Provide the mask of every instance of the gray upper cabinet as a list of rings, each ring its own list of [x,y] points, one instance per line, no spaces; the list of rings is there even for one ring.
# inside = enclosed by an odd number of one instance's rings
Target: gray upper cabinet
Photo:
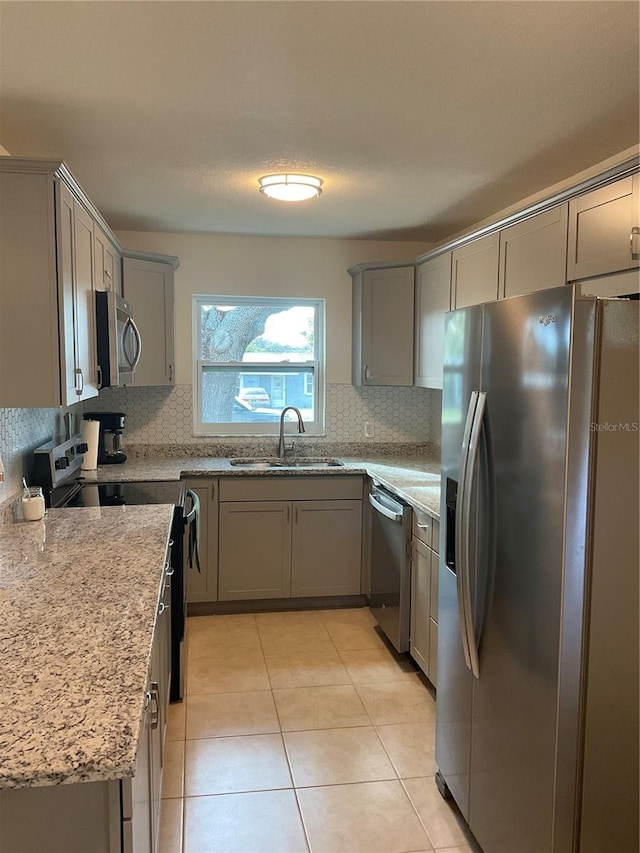
[[[567,279],[571,281],[640,267],[640,175],[633,174],[608,185],[572,199],[569,204],[569,229]]]
[[[122,260],[120,252],[101,227],[96,222],[94,233],[94,246],[95,250],[94,263],[94,275],[95,289],[102,291],[114,291],[117,295],[122,295]]]
[[[475,240],[454,250],[452,254],[452,307],[457,309],[496,300],[498,295],[499,233],[495,232]]]
[[[447,252],[417,266],[415,281],[415,336],[414,343],[415,353],[414,384],[419,387],[442,389],[443,378],[444,330],[444,314],[451,309],[451,274],[452,252]]]
[[[504,229],[500,233],[499,282],[499,294],[501,298],[521,295],[540,290],[564,285],[566,281],[566,267],[568,204],[566,203],[555,208],[533,216]]]
[[[37,171],[20,171],[19,163],[3,163],[0,172],[0,258],[0,290],[2,297],[0,316],[0,407],[53,407],[69,405],[98,395],[94,323],[95,314],[93,289],[94,223],[92,216],[51,167]]]
[[[124,297],[132,304],[135,321],[140,331],[142,343],[142,352],[132,385],[137,386],[165,386],[174,384],[174,286],[173,275],[174,269],[173,264],[131,257],[123,257],[123,283]]]
[[[353,277],[353,348],[352,381],[355,386],[377,386],[388,385],[409,386],[413,384],[414,287],[414,265],[385,268],[361,269],[356,267],[349,271]]]

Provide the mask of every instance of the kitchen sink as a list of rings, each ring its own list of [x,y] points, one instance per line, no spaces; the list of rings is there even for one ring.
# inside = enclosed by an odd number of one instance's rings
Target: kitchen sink
[[[230,464],[235,467],[241,467],[259,469],[298,467],[339,467],[344,466],[342,462],[336,459],[323,457],[319,458],[313,457],[301,457],[281,459],[273,457],[269,458],[248,458],[239,457],[230,459]]]

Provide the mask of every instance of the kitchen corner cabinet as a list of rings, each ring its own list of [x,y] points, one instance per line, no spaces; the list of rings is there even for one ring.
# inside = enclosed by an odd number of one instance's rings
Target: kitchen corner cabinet
[[[572,199],[569,203],[569,224],[567,280],[572,281],[640,267],[640,175],[636,173]]]
[[[139,328],[142,342],[142,353],[132,384],[136,386],[170,386],[174,384],[174,266],[170,263],[125,256],[123,260],[123,296],[131,303],[136,324]]]
[[[451,278],[452,252],[447,252],[417,266],[415,282],[415,353],[414,384],[419,387],[442,389],[443,381],[444,337],[444,314],[451,309]]]
[[[52,170],[42,172],[0,171],[0,290],[3,294],[0,315],[0,407],[48,407],[67,406],[98,395],[94,322],[94,219],[64,183]]]
[[[499,233],[495,232],[472,241],[452,251],[452,307],[457,309],[496,300],[498,293]]]
[[[499,270],[498,277],[500,298],[522,295],[545,289],[562,286],[566,283],[566,268],[568,204],[566,203],[500,230]]]
[[[96,222],[95,227],[95,268],[94,275],[95,291],[113,291],[118,295],[122,296],[122,258],[119,251],[101,227]]]
[[[414,264],[381,268],[366,268],[354,267],[349,271],[352,276],[352,308],[353,340],[352,383],[356,386],[383,386],[387,385],[408,386],[413,385],[414,284]]]
[[[220,481],[219,546],[219,601],[283,598],[359,595],[361,590],[362,506],[362,478],[358,477],[265,477],[259,478],[237,478]]]
[[[218,600],[218,479],[207,480],[201,478],[186,480],[186,487],[195,492],[199,498],[200,510],[199,541],[200,573],[195,566],[190,567],[188,557],[188,540],[184,544],[184,564],[187,575],[187,604],[214,602]]]
[[[414,510],[412,538],[411,618],[410,639],[410,654],[435,687],[437,679],[437,643],[438,621],[439,522],[427,515]]]

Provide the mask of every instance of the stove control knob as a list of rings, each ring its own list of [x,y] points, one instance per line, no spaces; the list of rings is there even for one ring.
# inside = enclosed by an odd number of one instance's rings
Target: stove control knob
[[[60,470],[66,469],[68,467],[69,463],[68,459],[65,456],[55,460],[55,469]]]
[[[88,447],[87,443],[77,443],[76,448],[77,452],[81,454],[87,453],[88,449]]]

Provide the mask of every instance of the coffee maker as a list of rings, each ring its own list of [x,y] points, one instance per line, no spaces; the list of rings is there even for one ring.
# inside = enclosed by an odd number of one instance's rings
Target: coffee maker
[[[83,416],[85,420],[94,420],[99,421],[98,465],[124,463],[128,457],[122,450],[122,435],[125,424],[125,413],[119,412],[86,412]]]

